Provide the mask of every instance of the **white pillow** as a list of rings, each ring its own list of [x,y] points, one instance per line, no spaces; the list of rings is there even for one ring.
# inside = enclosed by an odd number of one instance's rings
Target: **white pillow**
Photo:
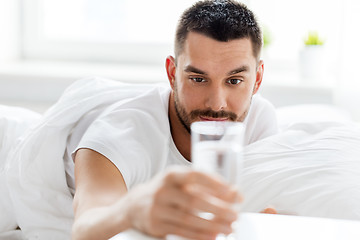
[[[1,198],[0,205],[0,232],[16,229],[17,225],[13,211],[13,207],[10,198],[6,184],[5,171],[7,156],[10,150],[15,143],[16,145],[16,141],[28,127],[40,118],[40,114],[34,112],[23,108],[16,107],[12,107],[0,105],[0,194]]]
[[[354,125],[328,122],[302,123],[296,124],[277,135],[259,141],[246,147],[242,182],[242,187],[245,199],[243,207],[244,211],[257,212],[270,205],[274,207],[281,213],[288,213],[307,216],[360,220],[360,129]]]

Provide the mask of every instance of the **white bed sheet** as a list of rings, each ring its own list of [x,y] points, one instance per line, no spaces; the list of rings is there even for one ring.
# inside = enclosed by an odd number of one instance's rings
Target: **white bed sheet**
[[[253,213],[244,213],[239,216],[238,221],[233,225],[237,235],[237,239],[229,238],[232,240],[302,240],[320,240],[324,239],[329,240],[356,240],[360,239],[360,234],[359,230],[360,226],[360,221],[355,221],[332,219],[305,217],[301,217]],[[137,231],[129,230],[110,239],[113,240],[160,240],[157,238],[153,238],[145,235]],[[174,235],[166,237],[166,240],[188,240]],[[218,240],[222,240],[224,239],[220,236]]]

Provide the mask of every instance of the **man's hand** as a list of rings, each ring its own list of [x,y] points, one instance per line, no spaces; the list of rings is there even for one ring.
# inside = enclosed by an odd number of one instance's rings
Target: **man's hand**
[[[128,215],[128,219],[133,227],[152,236],[163,237],[169,234],[173,234],[192,239],[215,239],[217,234],[222,233],[227,234],[232,231],[231,226],[232,222],[237,219],[237,213],[232,209],[232,205],[241,201],[241,198],[236,189],[228,185],[218,178],[187,168],[178,168],[180,167],[169,170],[165,173],[156,177],[148,183],[140,185],[129,192],[126,197],[126,200],[129,204]],[[214,217],[205,219],[199,216],[200,212],[207,213]]]
[[[277,212],[275,208],[271,207],[269,207],[265,208],[265,209],[261,211],[261,213],[270,214],[277,214]]]

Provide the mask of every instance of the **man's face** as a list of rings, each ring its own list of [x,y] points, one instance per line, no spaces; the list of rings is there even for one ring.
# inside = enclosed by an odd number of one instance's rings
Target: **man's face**
[[[256,59],[253,55],[251,41],[247,38],[239,39],[226,42],[220,42],[198,33],[190,32],[185,42],[183,52],[178,56],[176,68],[171,84],[174,92],[175,109],[179,119],[189,132],[191,123],[197,121],[243,121],[246,116],[250,106],[252,95],[256,93],[261,83],[263,71],[263,62],[257,63]]]

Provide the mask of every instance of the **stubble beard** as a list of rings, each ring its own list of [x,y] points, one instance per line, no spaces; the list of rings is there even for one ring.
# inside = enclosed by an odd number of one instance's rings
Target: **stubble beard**
[[[173,95],[174,93],[174,105],[176,114],[180,122],[189,134],[191,134],[191,129],[190,127],[192,122],[199,121],[201,115],[203,117],[215,118],[213,119],[220,118],[227,118],[229,122],[230,121],[236,122],[243,122],[247,115],[251,104],[252,98],[251,96],[250,103],[246,110],[239,118],[237,114],[227,111],[214,111],[209,108],[204,110],[198,109],[192,111],[188,114],[185,109],[184,105],[179,101],[179,97],[178,95],[176,82],[175,81]]]

